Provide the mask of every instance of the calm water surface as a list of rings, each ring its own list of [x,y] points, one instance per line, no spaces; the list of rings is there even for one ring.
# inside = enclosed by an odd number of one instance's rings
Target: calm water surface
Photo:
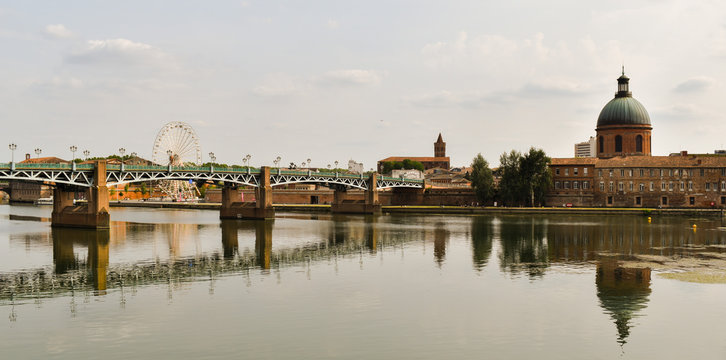
[[[650,224],[645,217],[491,216],[346,216],[281,214],[273,221],[218,221],[218,212],[113,208],[111,231],[50,229],[50,207],[0,205],[0,314],[0,353],[3,359],[28,358],[93,358],[116,359],[143,358],[217,358],[292,359],[317,358],[382,359],[461,359],[484,358],[521,359],[644,359],[726,359],[726,285],[693,283],[664,278],[661,274],[686,271],[723,271],[726,258],[726,234],[719,219],[654,218]]]

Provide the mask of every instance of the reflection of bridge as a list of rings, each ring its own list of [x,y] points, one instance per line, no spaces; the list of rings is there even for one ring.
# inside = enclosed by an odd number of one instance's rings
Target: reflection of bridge
[[[259,169],[249,168],[239,169],[233,168],[154,166],[107,165],[104,160],[92,164],[0,164],[0,179],[35,182],[46,182],[55,184],[52,222],[54,226],[104,228],[109,226],[108,186],[163,180],[177,180],[224,183],[220,218],[253,219],[274,218],[272,203],[272,186],[303,183],[324,185],[335,189],[335,200],[330,211],[342,213],[380,213],[380,204],[378,200],[378,190],[389,188],[408,188],[423,189],[424,185],[422,180],[382,177],[374,173],[369,176],[329,172],[295,171],[263,167]],[[239,202],[239,186],[253,186],[257,191],[254,203]],[[344,199],[347,188],[365,189],[366,194],[364,202],[355,202]],[[73,207],[73,193],[84,189],[87,193],[88,204]]]

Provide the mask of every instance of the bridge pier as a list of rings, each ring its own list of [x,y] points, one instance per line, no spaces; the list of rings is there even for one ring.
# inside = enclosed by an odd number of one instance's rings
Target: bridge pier
[[[270,178],[270,167],[262,167],[260,172],[259,185],[256,190],[256,203],[239,201],[240,197],[238,188],[225,186],[222,190],[222,205],[220,209],[220,219],[274,219],[275,213],[272,203],[272,190]]]
[[[87,203],[74,206],[73,199],[76,188],[74,187],[57,184],[53,191],[53,196],[54,200],[51,218],[51,226],[56,227],[96,228],[109,228],[110,223],[109,208],[109,196],[108,189],[106,185],[106,161],[97,161],[95,165],[93,176],[93,185],[86,190],[86,195]]]
[[[368,187],[365,191],[365,200],[350,200],[346,199],[346,192],[344,188],[335,189],[334,197],[334,201],[331,205],[331,212],[334,213],[361,214],[381,214],[381,205],[378,198],[377,179],[377,173],[372,173],[368,181]]]

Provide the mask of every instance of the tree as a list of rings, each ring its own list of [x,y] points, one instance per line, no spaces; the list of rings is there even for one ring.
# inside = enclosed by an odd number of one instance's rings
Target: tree
[[[472,166],[472,171],[470,175],[472,188],[474,188],[476,197],[479,202],[483,204],[491,200],[493,192],[493,175],[488,163],[480,153],[473,159]]]
[[[506,205],[526,205],[533,206],[543,203],[546,194],[551,184],[551,174],[548,168],[551,159],[547,157],[543,150],[532,147],[527,153],[523,154],[513,150],[509,153],[503,153],[500,158],[500,164],[501,178],[499,186],[499,193],[502,200]]]

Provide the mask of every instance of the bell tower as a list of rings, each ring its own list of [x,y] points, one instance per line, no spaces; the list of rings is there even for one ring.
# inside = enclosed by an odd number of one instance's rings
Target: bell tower
[[[447,143],[443,142],[441,133],[439,133],[437,141],[434,144],[434,157],[446,157],[445,152],[446,154],[446,144]]]

